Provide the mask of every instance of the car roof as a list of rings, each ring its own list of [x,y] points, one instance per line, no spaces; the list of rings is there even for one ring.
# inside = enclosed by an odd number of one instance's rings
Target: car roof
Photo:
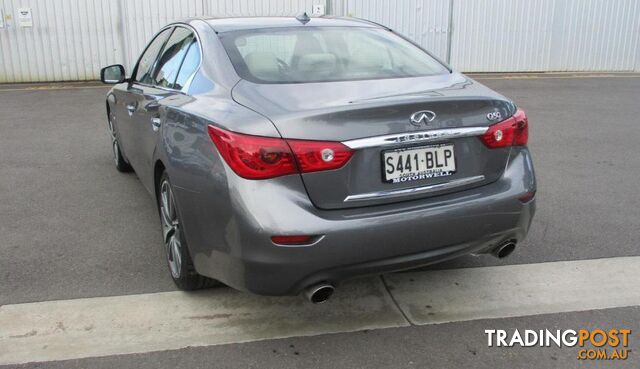
[[[291,27],[311,27],[315,26],[330,27],[365,27],[374,28],[380,26],[372,22],[356,18],[338,17],[311,17],[308,22],[304,23],[292,16],[293,17],[239,17],[217,18],[199,18],[206,22],[218,33],[243,30],[266,28]]]

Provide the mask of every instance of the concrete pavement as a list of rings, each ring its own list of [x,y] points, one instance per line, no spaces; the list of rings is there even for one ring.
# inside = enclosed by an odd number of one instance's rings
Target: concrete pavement
[[[298,336],[310,336],[323,334],[493,318],[498,318],[634,306],[640,306],[640,289],[636,287],[640,276],[640,256],[591,260],[390,274],[383,283],[378,277],[356,280],[342,284],[336,296],[324,305],[312,305],[297,297],[259,297],[225,288],[192,293],[174,292],[42,302],[0,306],[0,365],[138,353]]]
[[[74,85],[68,88],[21,88],[14,91],[0,91],[0,231],[4,238],[0,246],[0,303],[10,310],[22,303],[159,293],[175,291],[165,267],[155,205],[133,174],[123,175],[113,169],[104,116],[104,87]],[[435,270],[640,256],[640,223],[637,184],[640,179],[639,128],[636,117],[640,115],[640,79],[633,75],[597,76],[597,78],[562,76],[558,78],[500,78],[496,76],[477,76],[481,82],[512,98],[527,111],[531,123],[530,142],[539,181],[538,212],[528,239],[506,261],[486,257],[468,257],[430,268]],[[85,359],[43,364],[54,367],[175,367],[178,363],[198,367],[252,367],[358,367],[367,360],[375,367],[422,367],[467,367],[471,366],[516,367],[576,367],[579,362],[566,350],[490,350],[484,341],[483,329],[500,324],[516,327],[626,326],[638,330],[638,307],[569,313],[557,312],[624,306],[622,290],[614,290],[613,305],[594,304],[608,288],[601,286],[590,296],[585,294],[583,308],[536,310],[530,314],[555,313],[527,318],[506,318],[510,307],[501,305],[494,315],[474,314],[471,318],[501,317],[497,321],[481,320],[414,327],[277,340],[92,359]],[[428,291],[457,303],[456,294],[423,287],[409,292],[413,303],[438,306],[425,300]],[[396,281],[398,297],[413,281],[423,281],[430,274],[389,276],[389,287]],[[360,327],[356,318],[348,320],[359,329],[382,328],[375,318]],[[621,268],[616,277],[623,283],[633,283],[632,274]],[[637,367],[637,339],[633,358],[616,366]],[[301,318],[314,309],[302,306],[295,317]],[[296,355],[288,342],[305,348]],[[318,328],[312,334],[341,332]],[[582,287],[578,281],[563,287],[569,289]],[[468,270],[469,277],[485,269]],[[346,304],[346,313],[358,312]],[[412,306],[398,302],[404,311]]]

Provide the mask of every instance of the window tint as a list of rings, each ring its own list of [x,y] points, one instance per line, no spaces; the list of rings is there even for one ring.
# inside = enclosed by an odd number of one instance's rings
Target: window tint
[[[188,82],[191,77],[195,72],[200,63],[200,49],[197,40],[193,39],[185,57],[179,72],[174,86],[175,89],[182,89]]]
[[[171,28],[169,28],[160,33],[149,45],[140,59],[134,79],[136,81],[149,84],[152,80],[151,73],[157,57],[165,42],[170,33]]]
[[[344,34],[344,40],[347,46],[348,54],[351,58],[352,67],[360,69],[360,73],[374,72],[378,68],[381,70],[389,70],[394,67],[391,52],[384,52],[386,46],[383,39],[379,39],[374,37],[368,37],[364,34],[359,32],[350,32]],[[420,69],[417,65],[415,69]]]
[[[275,57],[289,63],[293,56],[297,38],[295,34],[290,35],[282,34],[277,37],[267,34],[258,34],[248,37],[240,37],[235,40],[235,45],[244,59],[251,53],[264,53],[266,52],[273,53]]]
[[[161,87],[174,88],[174,83],[179,70],[186,53],[194,37],[193,33],[188,29],[181,27],[177,27],[167,42],[159,59],[153,77],[153,84]]]
[[[382,29],[353,27],[314,27],[306,28],[296,27],[294,28],[277,28],[227,32],[221,34],[221,40],[238,74],[244,79],[259,83],[299,83],[413,77],[439,74],[449,72],[444,66],[421,49],[392,33]]]

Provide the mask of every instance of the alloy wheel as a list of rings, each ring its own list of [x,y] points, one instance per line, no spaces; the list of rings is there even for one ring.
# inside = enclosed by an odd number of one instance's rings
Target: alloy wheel
[[[118,166],[118,161],[120,156],[119,147],[114,127],[112,122],[110,118],[109,121],[109,129],[111,137],[112,145],[113,156],[116,166]]]
[[[168,181],[164,180],[161,185],[160,190],[160,209],[163,235],[168,262],[172,276],[176,279],[180,277],[182,264],[180,233],[180,228],[172,190]]]

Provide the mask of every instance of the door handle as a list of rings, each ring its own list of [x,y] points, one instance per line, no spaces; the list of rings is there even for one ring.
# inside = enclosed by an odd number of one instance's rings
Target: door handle
[[[126,104],[126,108],[130,116],[135,112],[136,108],[136,106],[131,104],[127,105]]]
[[[148,111],[152,111],[157,110],[160,106],[160,105],[157,101],[153,101],[149,103],[144,107]]]
[[[151,119],[151,123],[153,131],[156,132],[160,129],[161,123],[161,119],[156,117],[152,118]]]

